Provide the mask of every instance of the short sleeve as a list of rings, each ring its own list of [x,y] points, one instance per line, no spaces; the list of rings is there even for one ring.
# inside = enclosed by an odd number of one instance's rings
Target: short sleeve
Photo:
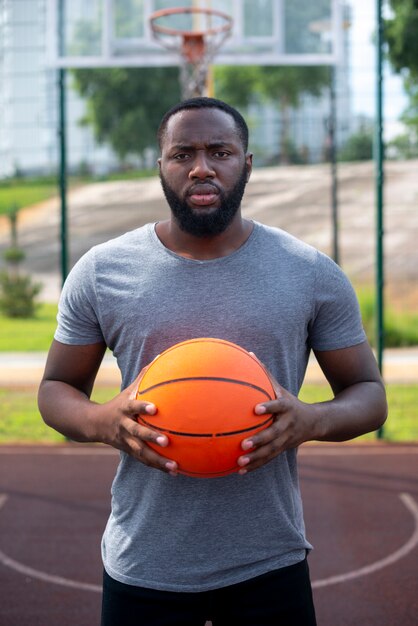
[[[322,351],[340,349],[359,344],[366,340],[366,336],[363,326],[358,301],[354,290],[346,275],[337,264],[324,254],[318,252],[315,280],[314,303],[314,308],[309,330],[310,344],[311,349]]]
[[[99,343],[104,341],[99,322],[98,304],[95,289],[95,283],[94,248],[83,256],[75,265],[69,274],[64,284],[59,303],[57,319],[58,323],[54,336],[56,340],[62,343],[74,345],[86,345],[94,343]]]

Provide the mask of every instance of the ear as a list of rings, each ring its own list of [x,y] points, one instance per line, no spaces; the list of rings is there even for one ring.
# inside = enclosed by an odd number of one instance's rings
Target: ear
[[[247,153],[246,156],[247,176],[247,182],[249,181],[252,171],[253,157],[253,153]]]
[[[157,164],[160,171],[161,171],[161,158],[158,158],[157,160]]]

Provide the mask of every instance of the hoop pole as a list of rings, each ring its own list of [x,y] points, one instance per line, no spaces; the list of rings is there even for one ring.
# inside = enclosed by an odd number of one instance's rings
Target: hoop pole
[[[383,127],[384,123],[383,114],[383,33],[382,0],[376,0],[376,112],[375,135],[375,159],[376,181],[376,342],[377,360],[380,372],[383,373],[384,333],[384,249],[383,245],[384,233],[384,201],[383,197],[384,181],[384,158]],[[377,432],[377,439],[383,439],[384,431],[382,426]]]
[[[61,249],[60,254],[61,276],[61,284],[63,285],[68,274],[68,240],[67,217],[67,152],[66,129],[66,68],[60,68],[57,73],[58,91],[58,126],[57,130],[59,141],[59,173],[58,177],[60,197],[60,241]],[[62,0],[60,0],[59,15],[57,26],[59,52],[62,56],[64,49],[64,8]]]
[[[336,86],[336,73],[335,66],[331,66],[330,71],[330,111],[329,126],[330,148],[331,180],[331,195],[332,217],[332,251],[333,260],[340,265],[339,244],[339,228],[338,183],[336,146],[337,126]]]
[[[59,185],[60,191],[61,213],[60,233],[61,251],[61,281],[63,286],[68,273],[68,244],[67,221],[67,175],[66,142],[66,70],[62,68],[58,70],[59,112],[59,125],[58,130],[60,151]]]

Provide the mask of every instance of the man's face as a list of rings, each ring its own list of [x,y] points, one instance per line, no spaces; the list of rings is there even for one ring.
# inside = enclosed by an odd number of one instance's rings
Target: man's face
[[[241,201],[251,170],[251,155],[245,155],[242,142],[237,130],[234,119],[228,114],[220,110],[211,108],[198,109],[181,111],[172,116],[168,123],[162,147],[162,155],[159,161],[161,183],[173,216],[179,227],[185,232],[197,237],[213,236],[221,233],[229,226],[240,209]]]

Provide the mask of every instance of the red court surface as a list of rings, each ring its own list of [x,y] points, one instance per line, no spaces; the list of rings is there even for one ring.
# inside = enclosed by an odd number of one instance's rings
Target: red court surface
[[[309,558],[319,626],[416,626],[418,622],[418,445],[340,445],[304,445],[299,454],[301,486],[303,491],[308,537],[315,548]],[[101,567],[100,540],[109,509],[109,488],[118,457],[116,452],[105,448],[70,444],[62,447],[0,447],[0,626],[92,626],[99,624]]]

